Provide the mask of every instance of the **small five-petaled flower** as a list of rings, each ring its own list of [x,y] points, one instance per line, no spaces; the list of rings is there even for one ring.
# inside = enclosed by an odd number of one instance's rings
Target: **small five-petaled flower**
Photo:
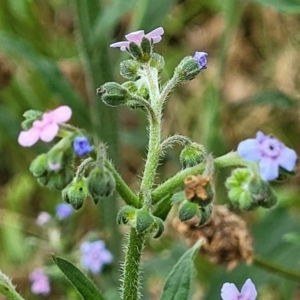
[[[287,147],[281,142],[274,137],[265,135],[259,131],[256,135],[256,139],[248,139],[239,143],[237,151],[240,156],[246,160],[259,162],[259,167],[261,178],[266,181],[271,181],[276,179],[279,175],[279,166],[286,170],[290,172],[294,170],[297,159],[297,153],[292,149]]]

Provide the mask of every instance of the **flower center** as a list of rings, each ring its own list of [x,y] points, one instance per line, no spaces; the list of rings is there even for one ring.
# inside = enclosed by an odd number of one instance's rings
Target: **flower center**
[[[261,148],[264,157],[265,156],[273,158],[277,157],[280,153],[281,149],[281,146],[279,141],[271,137],[267,139],[262,143]]]

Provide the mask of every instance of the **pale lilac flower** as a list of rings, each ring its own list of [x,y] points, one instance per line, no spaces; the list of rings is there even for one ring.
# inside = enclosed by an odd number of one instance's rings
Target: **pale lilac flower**
[[[79,136],[74,139],[73,146],[74,151],[77,155],[81,156],[85,155],[89,153],[93,150],[93,148],[90,144],[88,139],[85,137],[84,136],[80,137]]]
[[[252,279],[247,279],[243,286],[241,290],[241,292],[240,293],[234,283],[224,283],[221,290],[221,296],[223,300],[255,300],[257,296],[257,292],[255,286],[251,280]]]
[[[19,144],[24,147],[29,147],[33,145],[40,139],[45,142],[51,142],[57,134],[59,130],[59,124],[63,123],[69,120],[72,114],[71,108],[67,106],[61,106],[52,111],[46,112],[42,115],[41,119],[39,119],[33,122],[32,126],[29,130],[20,132],[18,139]]]
[[[202,69],[206,69],[207,67],[207,58],[208,54],[205,52],[198,52],[196,51],[193,57],[199,64],[199,65],[201,68]]]
[[[162,38],[161,35],[163,35],[164,31],[162,27],[158,27],[152,31],[147,34],[144,33],[144,30],[135,31],[126,35],[125,36],[127,40],[128,41],[123,41],[111,44],[110,47],[119,47],[121,51],[126,51],[126,50],[131,42],[136,43],[134,44],[140,45],[142,40],[144,37],[150,40],[155,44],[160,42]]]
[[[44,272],[42,269],[35,269],[34,271],[30,273],[29,278],[32,283],[31,288],[32,293],[34,294],[38,294],[46,296],[50,293],[51,288],[50,287],[50,282],[49,278]]]
[[[69,204],[65,203],[61,203],[56,206],[56,215],[58,219],[62,220],[66,219],[72,215],[74,211],[72,206]]]
[[[91,242],[85,242],[81,244],[80,249],[82,253],[81,263],[84,268],[91,271],[93,274],[97,274],[101,271],[104,264],[107,264],[112,262],[113,258],[112,254],[106,249],[105,250],[105,245],[103,241],[99,240]]]
[[[279,175],[279,166],[288,171],[293,171],[297,160],[297,156],[296,152],[292,149],[287,147],[281,142],[275,138],[271,136],[267,136],[259,131],[256,135],[256,139],[248,139],[239,143],[237,151],[239,155],[243,158],[247,160],[254,161],[259,161],[259,167],[261,178],[266,181],[270,181],[276,179]]]
[[[51,215],[49,213],[45,212],[41,212],[38,216],[36,220],[36,224],[40,226],[42,226],[49,222],[51,219]]]
[[[50,170],[56,172],[60,170],[61,168],[61,167],[60,163],[56,163],[48,162],[49,171]]]

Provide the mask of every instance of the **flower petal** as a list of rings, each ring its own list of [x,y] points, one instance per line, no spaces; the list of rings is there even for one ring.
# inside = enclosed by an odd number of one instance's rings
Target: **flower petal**
[[[18,138],[18,142],[21,146],[25,147],[29,147],[33,145],[39,140],[41,131],[33,126],[32,128],[26,131],[21,131]]]
[[[297,156],[296,152],[292,149],[287,147],[284,147],[281,151],[280,155],[277,159],[277,161],[280,166],[288,171],[293,171],[294,168],[297,160]]]
[[[115,48],[120,47],[121,51],[125,51],[128,46],[129,46],[129,42],[127,41],[120,41],[122,42],[117,42],[110,45],[110,47],[111,47]]]
[[[43,129],[40,135],[40,139],[45,142],[49,142],[53,140],[57,134],[59,130],[59,126],[57,124],[53,123],[48,125],[44,128]]]
[[[240,294],[236,286],[232,283],[224,283],[221,290],[221,296],[223,300],[238,300],[238,298]]]
[[[255,300],[257,296],[257,293],[256,288],[251,279],[247,279],[241,290],[241,294],[242,296],[241,300]]]
[[[160,36],[164,34],[164,29],[161,27],[159,27],[146,34],[147,39],[148,38],[154,38],[158,36]]]
[[[61,106],[50,112],[49,113],[51,117],[52,122],[58,123],[62,123],[66,122],[71,118],[72,112],[71,108],[68,106]]]
[[[271,181],[277,178],[279,174],[279,170],[277,161],[267,157],[265,157],[261,159],[259,163],[259,167],[261,178],[266,181]]]
[[[144,31],[145,30],[138,30],[140,31],[135,31],[130,33],[126,35],[125,34],[126,39],[130,42],[134,42],[135,43],[140,44],[141,41],[144,36],[145,36]]]
[[[247,139],[239,143],[237,150],[238,154],[243,158],[247,160],[253,161],[257,161],[261,159],[261,154],[259,150],[258,144],[256,140],[257,139]]]

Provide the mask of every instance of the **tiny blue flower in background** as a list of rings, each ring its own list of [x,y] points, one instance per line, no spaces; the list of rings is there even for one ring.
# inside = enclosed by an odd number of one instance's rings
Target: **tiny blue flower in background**
[[[84,268],[91,271],[93,274],[97,274],[101,271],[104,264],[107,264],[112,262],[113,258],[112,254],[106,249],[105,248],[105,243],[100,240],[96,240],[98,241],[89,242],[85,242],[81,244],[80,249],[82,253],[81,263]]]
[[[223,300],[255,300],[257,296],[257,292],[255,286],[251,280],[252,279],[247,279],[243,286],[241,290],[241,292],[240,293],[234,283],[224,283],[221,290],[221,296]]]
[[[77,155],[81,156],[85,155],[89,153],[93,150],[93,148],[90,144],[87,138],[85,137],[76,137],[73,143],[73,147],[74,151]]]
[[[259,161],[259,167],[261,178],[266,181],[270,181],[276,179],[279,175],[279,166],[288,171],[293,171],[297,160],[297,156],[296,152],[292,149],[287,147],[281,142],[275,138],[271,136],[267,136],[259,131],[256,136],[256,139],[248,139],[239,143],[237,151],[240,156],[246,160],[255,161]]]
[[[41,212],[38,216],[36,220],[36,224],[42,226],[49,222],[51,219],[51,215],[49,213],[45,212]]]
[[[69,204],[65,203],[61,203],[56,206],[56,215],[58,219],[63,220],[69,217],[73,214],[74,210],[72,206]]]
[[[200,69],[206,69],[207,67],[207,58],[208,54],[205,52],[195,52],[194,56],[192,57],[200,64],[198,65],[202,68]]]
[[[35,269],[34,271],[29,274],[29,278],[32,284],[31,286],[31,290],[33,294],[38,294],[46,296],[50,293],[51,288],[50,287],[50,282],[49,278],[44,272],[42,269]]]

